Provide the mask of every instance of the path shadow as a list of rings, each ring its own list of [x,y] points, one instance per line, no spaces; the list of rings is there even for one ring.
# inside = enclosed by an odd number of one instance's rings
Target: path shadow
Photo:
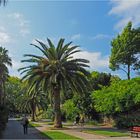
[[[20,123],[20,122],[15,119],[9,119],[9,120],[5,129],[6,130],[1,131],[0,139],[49,139],[47,140],[51,139],[50,140],[52,139],[48,136],[42,134],[42,132],[41,132],[37,129],[34,127],[29,127],[28,130],[28,134],[25,135],[23,132],[23,127]]]

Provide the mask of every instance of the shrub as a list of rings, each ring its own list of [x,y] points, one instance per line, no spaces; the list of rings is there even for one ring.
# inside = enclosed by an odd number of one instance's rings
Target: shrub
[[[130,117],[126,116],[120,116],[114,119],[115,123],[115,126],[118,128],[130,128],[132,126],[140,126],[140,117],[138,117],[130,116],[132,117],[128,116]]]

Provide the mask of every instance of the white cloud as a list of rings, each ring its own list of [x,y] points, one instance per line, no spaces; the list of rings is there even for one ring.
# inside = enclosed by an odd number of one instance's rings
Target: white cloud
[[[21,77],[20,72],[18,72],[18,69],[24,66],[23,63],[20,62],[20,60],[16,60],[15,58],[12,58],[12,67],[10,67],[8,66],[9,71],[10,75],[14,76]]]
[[[13,70],[17,70],[22,67],[23,67],[23,63],[22,63],[19,61],[12,59],[12,66]]]
[[[27,28],[24,29],[20,29],[20,32],[22,36],[26,36],[27,34],[31,34],[30,33],[29,29],[25,29]]]
[[[7,15],[9,16],[7,17],[11,18],[15,20],[17,25],[18,25],[20,29],[19,28],[20,31],[19,32],[22,36],[26,36],[26,35],[30,34],[29,25],[30,22],[29,21],[25,19],[23,15],[19,13],[12,13]]]
[[[8,33],[4,32],[0,32],[0,44],[2,45],[10,42],[11,38]]]
[[[140,25],[140,0],[111,0],[112,8],[109,12],[109,15],[115,15],[120,19],[118,23],[115,26],[116,29],[121,29],[130,21],[132,21],[134,26],[136,26]]]
[[[82,58],[86,59],[90,61],[89,65],[90,67],[90,69],[94,70],[98,70],[106,68],[108,68],[109,64],[109,57],[107,56],[102,56],[101,52],[94,52],[82,51],[76,54],[74,54],[74,58]]]
[[[72,36],[71,35],[71,40],[78,40],[82,37],[81,36],[80,34],[76,34]]]
[[[96,40],[105,39],[111,39],[112,37],[112,36],[105,34],[98,34],[89,38],[92,40]]]
[[[2,32],[6,31],[6,28],[4,26],[0,26],[0,31],[4,31]]]

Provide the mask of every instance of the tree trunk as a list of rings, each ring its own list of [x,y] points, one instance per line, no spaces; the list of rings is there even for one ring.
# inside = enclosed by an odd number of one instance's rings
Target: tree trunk
[[[32,121],[35,121],[35,112],[36,111],[32,110]]]
[[[54,120],[54,127],[57,128],[62,128],[61,115],[60,102],[60,90],[58,88],[54,88],[53,90],[54,96],[53,95],[54,101],[54,115],[55,113]]]
[[[2,107],[3,104],[3,100],[2,102],[3,98],[2,87],[2,83],[0,81],[0,104]]]
[[[6,99],[5,86],[5,82],[3,85],[3,105],[5,105]]]
[[[32,121],[35,121],[35,116],[36,106],[33,100],[32,105]]]
[[[130,80],[130,65],[128,65],[128,69],[127,76],[128,80]]]

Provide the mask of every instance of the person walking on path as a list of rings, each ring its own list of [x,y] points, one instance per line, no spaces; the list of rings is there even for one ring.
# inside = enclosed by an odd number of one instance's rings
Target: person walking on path
[[[80,122],[81,126],[84,126],[85,120],[84,119],[84,115],[81,115]]]
[[[27,117],[25,116],[27,115],[25,115],[22,120],[22,122],[24,134],[28,134],[28,126],[29,122]]]
[[[79,125],[79,122],[80,118],[79,114],[78,114],[75,119],[75,125]]]

